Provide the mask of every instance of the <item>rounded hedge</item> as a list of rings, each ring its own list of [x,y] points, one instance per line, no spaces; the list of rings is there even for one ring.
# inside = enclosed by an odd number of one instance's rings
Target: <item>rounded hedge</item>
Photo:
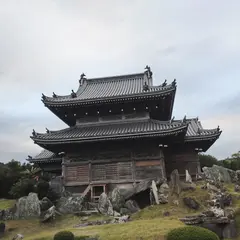
[[[219,237],[213,232],[207,229],[201,227],[191,226],[186,226],[188,227],[183,227],[171,230],[167,235],[167,236],[166,240],[219,240]]]
[[[61,231],[59,232],[54,235],[54,240],[74,240],[74,234],[72,232],[68,231]]]

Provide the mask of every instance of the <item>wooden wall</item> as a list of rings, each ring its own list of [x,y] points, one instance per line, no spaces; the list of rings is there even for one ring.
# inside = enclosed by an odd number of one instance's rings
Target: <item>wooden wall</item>
[[[171,175],[170,174],[174,169],[178,169],[178,170],[181,175],[185,175],[185,170],[188,170],[191,175],[196,175],[198,163],[199,161],[197,152],[192,148],[186,148],[182,147],[181,149],[177,148],[177,149],[171,151],[169,148],[167,152],[165,155],[165,160],[167,175]]]
[[[82,165],[77,165],[73,166],[69,164],[65,166],[65,183],[77,183],[86,184],[90,182],[94,183],[100,183],[100,182],[104,183],[125,182],[132,182],[149,178],[154,177],[163,177],[162,161],[160,160],[133,161],[129,160],[129,161],[120,162],[104,163],[105,162],[86,164]]]
[[[160,153],[160,148],[156,146],[147,147],[145,146],[136,147],[134,145],[130,146],[125,146],[119,149],[109,148],[107,150],[103,150],[95,148],[94,151],[83,152],[82,154],[74,153],[70,153],[65,157],[64,174],[65,184],[69,185],[95,183],[108,183],[133,182],[154,177],[164,177],[163,160]]]

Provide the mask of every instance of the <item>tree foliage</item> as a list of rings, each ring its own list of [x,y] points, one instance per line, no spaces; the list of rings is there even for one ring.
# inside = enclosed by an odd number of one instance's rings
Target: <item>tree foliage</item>
[[[19,182],[18,185],[19,186],[21,185],[19,181],[25,177],[24,171],[29,170],[32,168],[32,165],[27,163],[28,164],[24,163],[22,164],[18,161],[13,160],[5,164],[4,163],[0,163],[0,198],[14,198],[15,196],[10,194],[10,192],[13,193],[10,188],[17,189],[17,182]],[[25,180],[23,189],[24,188],[26,187],[26,182]],[[17,193],[14,195],[18,195]]]
[[[238,151],[238,152],[231,155],[231,157],[229,157],[223,160],[219,161],[219,165],[221,165],[221,166],[237,171],[235,170],[240,170],[240,151]]]
[[[218,165],[219,163],[217,159],[218,158],[213,157],[215,156],[203,154],[199,154],[199,159],[201,167],[212,167],[214,165]]]
[[[234,153],[229,157],[227,158],[222,160],[218,160],[218,159],[211,155],[201,154],[199,154],[199,159],[201,167],[212,167],[213,165],[217,165],[234,170],[240,170],[240,151],[236,152],[238,153]]]

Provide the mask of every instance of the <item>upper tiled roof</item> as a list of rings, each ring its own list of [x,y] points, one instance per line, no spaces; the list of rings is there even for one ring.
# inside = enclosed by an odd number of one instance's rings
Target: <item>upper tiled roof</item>
[[[153,94],[160,95],[167,95],[174,92],[176,88],[176,81],[173,81],[173,83],[167,85],[166,82],[159,86],[153,86],[152,81],[152,77],[149,77],[147,70],[146,72],[142,73],[133,74],[117,76],[101,78],[89,79],[84,79],[80,81],[79,87],[77,91],[65,96],[54,95],[53,97],[48,97],[43,95],[42,101],[47,105],[79,104],[85,104],[93,102],[104,101],[108,101],[126,98],[143,97],[152,96]]]
[[[161,121],[149,119],[134,120],[111,123],[90,124],[72,127],[63,130],[57,131],[51,131],[48,133],[42,134],[34,132],[31,138],[38,143],[43,142],[72,142],[76,141],[78,142],[97,141],[114,139],[135,138],[139,137],[156,136],[165,136],[175,134],[182,132],[186,132],[187,128],[187,124],[184,122],[177,122]]]
[[[47,160],[49,162],[61,161],[61,157],[60,157],[56,154],[48,150],[44,150],[46,149],[42,150],[39,154],[34,157],[28,156],[28,159],[27,160],[32,163],[41,162],[45,162]]]

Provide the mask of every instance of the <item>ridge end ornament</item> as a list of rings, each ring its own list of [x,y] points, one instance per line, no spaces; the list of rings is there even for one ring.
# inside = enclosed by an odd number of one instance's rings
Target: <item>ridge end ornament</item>
[[[152,72],[150,66],[146,65],[145,69],[146,69],[144,73],[146,73],[148,78],[148,79],[152,78],[153,73]]]

